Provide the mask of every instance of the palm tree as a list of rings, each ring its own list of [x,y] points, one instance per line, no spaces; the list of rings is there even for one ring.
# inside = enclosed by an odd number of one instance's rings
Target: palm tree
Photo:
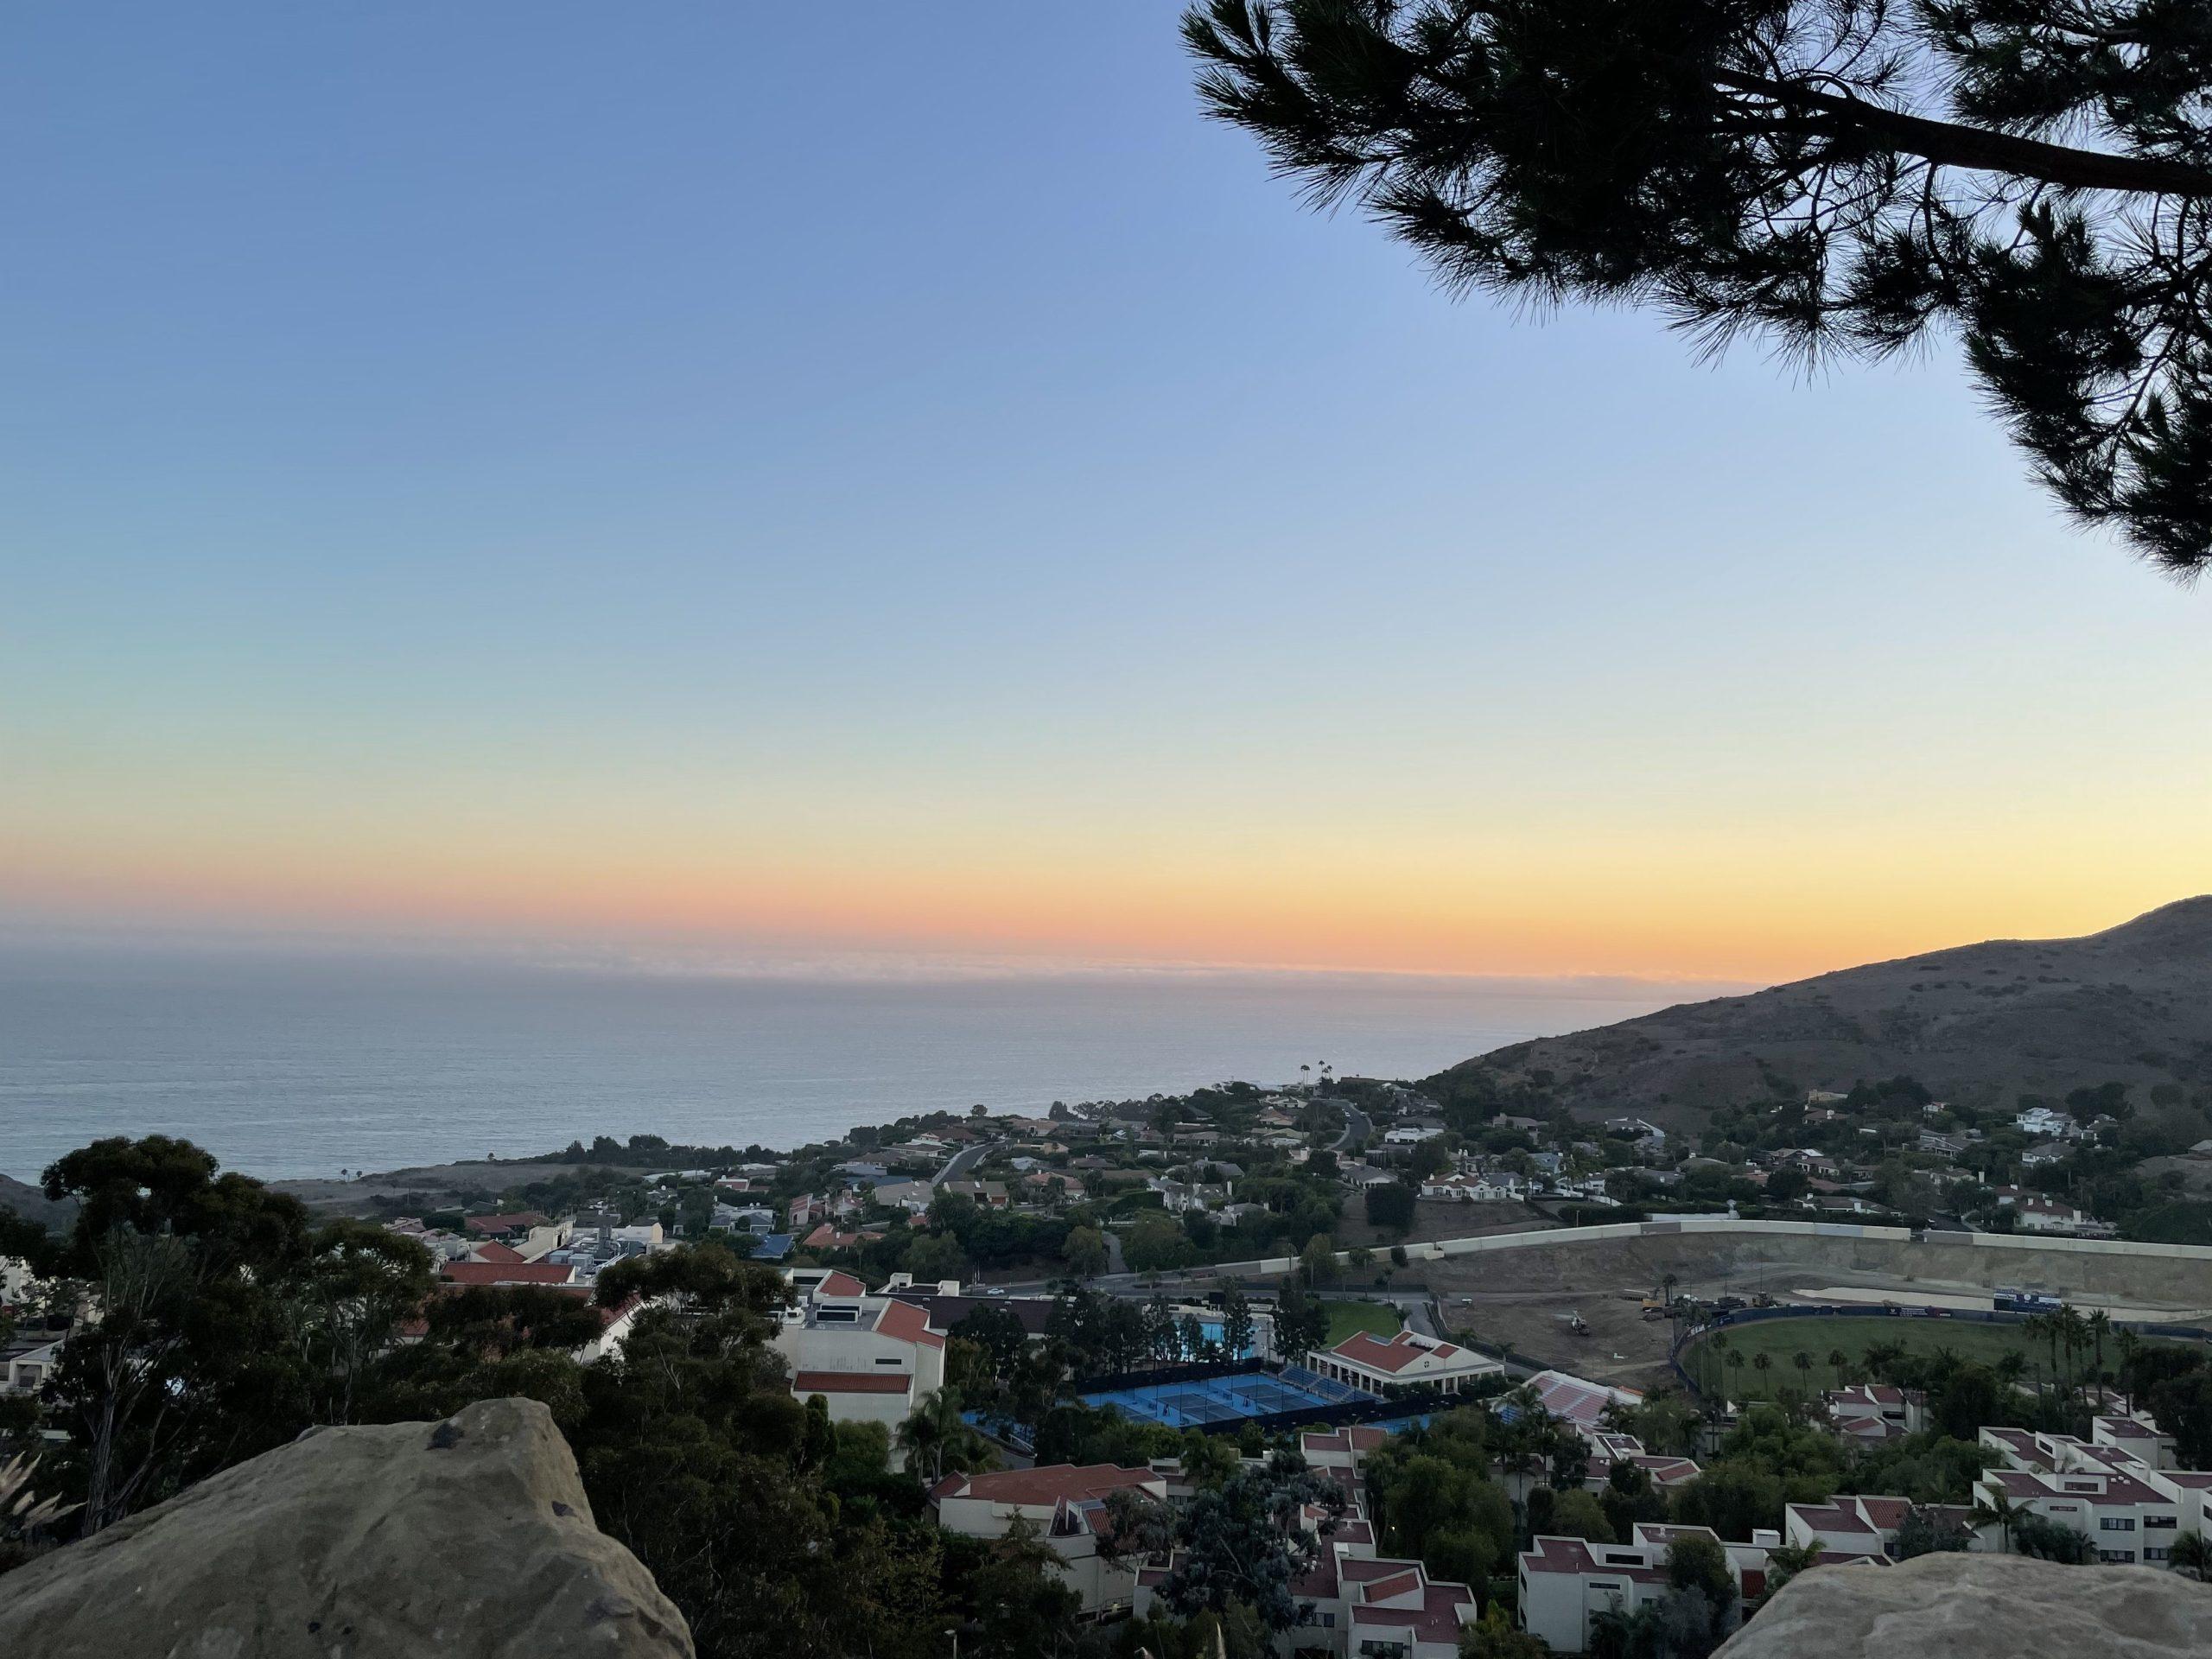
[[[1802,1376],[1808,1379],[1813,1362],[1808,1353],[1800,1351],[1794,1355],[1791,1363],[1793,1366]],[[1808,1380],[1807,1393],[1809,1398],[1809,1383]]]
[[[1762,1384],[1764,1383],[1766,1373],[1772,1368],[1773,1360],[1770,1355],[1761,1351],[1752,1361],[1753,1368],[1759,1373]]]
[[[2133,1363],[2140,1344],[2136,1333],[2123,1328],[2119,1333],[2117,1343],[2120,1358],[2120,1379],[2123,1390],[2123,1403],[2126,1409],[2132,1413],[2133,1408],[2132,1386],[2133,1375]]]
[[[2010,1350],[1999,1357],[1993,1369],[1997,1378],[2005,1389],[2009,1391],[2016,1388],[2027,1365],[2025,1356],[2017,1350]]]
[[[1630,1612],[1624,1612],[1617,1595],[1609,1606],[1592,1616],[1588,1650],[1591,1659],[1633,1659],[1658,1651],[1660,1637],[1656,1602],[1648,1602]]]
[[[1745,1356],[1741,1351],[1731,1349],[1727,1356],[1729,1367],[1738,1374],[1737,1378],[1738,1389],[1740,1394],[1740,1371],[1746,1363]]]
[[[2100,1307],[2087,1317],[2087,1328],[2094,1346],[2094,1372],[2098,1391],[2098,1408],[2101,1412],[2105,1407],[2105,1377],[2102,1356],[2104,1343],[2112,1324],[2109,1314]]]
[[[2000,1486],[1987,1495],[1977,1493],[1968,1520],[1977,1527],[1992,1524],[1999,1526],[2004,1553],[2011,1553],[2012,1528],[2024,1511],[2012,1502]]]
[[[2171,1568],[2201,1582],[2212,1577],[2212,1542],[2198,1531],[2190,1530],[2177,1534],[2169,1554],[2169,1565]]]
[[[1831,1367],[1834,1374],[1839,1390],[1844,1387],[1843,1371],[1847,1361],[1847,1356],[1839,1348],[1832,1348],[1827,1355],[1826,1363]]]
[[[931,1464],[932,1483],[942,1478],[949,1462],[955,1467],[975,1467],[991,1459],[988,1442],[963,1419],[960,1397],[956,1390],[945,1387],[926,1395],[899,1428],[896,1438],[899,1445],[908,1455],[910,1465],[926,1457]]]

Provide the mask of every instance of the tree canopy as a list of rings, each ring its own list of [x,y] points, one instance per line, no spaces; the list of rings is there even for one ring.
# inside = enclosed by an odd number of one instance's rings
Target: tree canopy
[[[2069,514],[2118,530],[2144,556],[2185,575],[2212,559],[2212,10],[2197,0],[1205,0],[1183,19],[1210,111],[1256,135],[1278,168],[1320,203],[1355,200],[1423,257],[1450,289],[1650,304],[1712,348],[1757,331],[1799,357],[1890,355],[1955,335],[1989,404]]]

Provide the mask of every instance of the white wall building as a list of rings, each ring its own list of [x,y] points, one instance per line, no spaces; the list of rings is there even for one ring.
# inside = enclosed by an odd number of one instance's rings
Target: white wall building
[[[1323,1376],[1381,1395],[1400,1391],[1410,1387],[1428,1387],[1455,1394],[1478,1379],[1503,1375],[1503,1363],[1471,1350],[1403,1330],[1387,1341],[1367,1332],[1357,1332],[1331,1350],[1315,1350],[1307,1356],[1307,1366]]]
[[[1002,1538],[1019,1518],[1030,1521],[1060,1560],[1068,1585],[1081,1595],[1084,1612],[1094,1614],[1128,1605],[1134,1596],[1135,1574],[1133,1566],[1107,1561],[1098,1553],[1099,1538],[1109,1530],[1105,1498],[1115,1491],[1129,1489],[1164,1501],[1167,1496],[1166,1478],[1148,1468],[1135,1469],[1108,1465],[1080,1466],[1065,1464],[976,1474],[956,1473],[944,1477],[928,1494],[941,1527],[983,1540]]]
[[[1977,1504],[1993,1510],[2002,1498],[2013,1510],[2028,1512],[2084,1535],[2100,1562],[2163,1566],[2180,1531],[2206,1532],[2212,1512],[2212,1473],[2158,1468],[2132,1446],[2158,1454],[2158,1441],[2111,1432],[2108,1438],[2130,1444],[2106,1444],[2019,1429],[1984,1427],[1979,1442],[2004,1459],[2003,1466],[1986,1471],[1974,1486]],[[2005,1545],[2005,1529],[1993,1521],[1980,1528],[1980,1547],[2002,1549]]]
[[[945,1338],[931,1330],[924,1308],[886,1296],[869,1295],[860,1281],[840,1271],[792,1275],[804,1290],[801,1303],[788,1313],[773,1341],[793,1370],[790,1393],[802,1402],[817,1394],[824,1396],[833,1421],[878,1421],[894,1431],[925,1398],[943,1386]],[[902,1456],[894,1442],[892,1462],[898,1467]]]
[[[1667,1560],[1674,1540],[1696,1535],[1721,1545],[1738,1593],[1726,1618],[1729,1629],[1740,1621],[1743,1601],[1764,1592],[1768,1552],[1782,1541],[1774,1531],[1757,1532],[1750,1544],[1726,1544],[1707,1528],[1637,1522],[1628,1543],[1590,1543],[1580,1539],[1540,1536],[1519,1556],[1518,1614],[1521,1627],[1562,1653],[1582,1652],[1589,1646],[1592,1621],[1608,1610],[1630,1614],[1669,1593]]]

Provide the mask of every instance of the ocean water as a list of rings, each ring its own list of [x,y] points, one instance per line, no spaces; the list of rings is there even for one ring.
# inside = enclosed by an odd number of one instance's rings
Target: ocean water
[[[1138,972],[868,979],[592,971],[482,962],[35,947],[0,950],[0,1172],[29,1180],[59,1154],[103,1135],[162,1133],[192,1138],[230,1166],[262,1177],[300,1177],[547,1151],[578,1137],[653,1132],[679,1142],[790,1147],[924,1109],[1043,1109],[1052,1103],[1179,1090],[1230,1078],[1278,1084],[1325,1059],[1342,1074],[1417,1077],[1512,1040],[1606,1023],[1716,989],[1615,980],[1536,982],[1378,975]]]

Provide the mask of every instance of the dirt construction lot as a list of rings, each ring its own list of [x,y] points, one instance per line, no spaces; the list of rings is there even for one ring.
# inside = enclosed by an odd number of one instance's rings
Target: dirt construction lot
[[[1999,1251],[1959,1243],[1694,1234],[1574,1243],[1564,1234],[1556,1244],[1453,1258],[1423,1265],[1421,1274],[1441,1306],[1444,1326],[1597,1380],[1641,1385],[1661,1379],[1671,1328],[1666,1320],[1643,1321],[1639,1304],[1672,1271],[1677,1294],[1704,1299],[1766,1292],[1785,1300],[1830,1287],[1859,1287],[1912,1303],[1934,1294],[1972,1299],[1999,1281],[2050,1289],[2085,1305],[2110,1301],[2194,1322],[2212,1316],[2212,1272],[2195,1264],[2044,1251]],[[1590,1329],[1578,1336],[1567,1321],[1577,1313]]]

